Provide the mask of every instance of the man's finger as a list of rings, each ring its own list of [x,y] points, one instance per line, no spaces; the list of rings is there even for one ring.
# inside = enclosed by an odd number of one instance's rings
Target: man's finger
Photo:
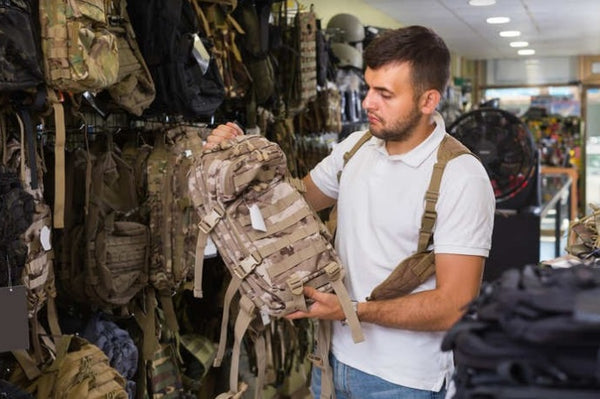
[[[305,286],[303,289],[303,293],[305,297],[313,299],[316,299],[316,295],[318,295],[319,291],[314,288],[309,286]]]

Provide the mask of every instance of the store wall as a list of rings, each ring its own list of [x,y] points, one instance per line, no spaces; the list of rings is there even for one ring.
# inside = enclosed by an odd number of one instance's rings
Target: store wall
[[[363,24],[366,25],[389,28],[397,28],[403,26],[400,22],[390,17],[386,14],[368,5],[363,0],[331,0],[315,2],[311,1],[303,0],[298,2],[303,6],[308,7],[313,3],[316,16],[322,20],[322,25],[324,28],[331,17],[339,13],[350,13],[358,17]]]

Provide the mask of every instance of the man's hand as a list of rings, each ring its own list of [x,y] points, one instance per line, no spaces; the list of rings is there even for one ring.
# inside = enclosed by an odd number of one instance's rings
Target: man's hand
[[[243,130],[235,123],[231,122],[227,122],[226,124],[217,126],[216,128],[212,130],[210,134],[207,138],[204,147],[208,149],[212,148],[218,145],[220,142],[231,139],[244,134]]]
[[[345,316],[341,307],[339,300],[335,294],[318,292],[315,288],[309,287],[304,287],[303,294],[314,302],[308,307],[308,312],[296,311],[284,317],[291,320],[303,318],[315,318],[327,320],[344,320]]]

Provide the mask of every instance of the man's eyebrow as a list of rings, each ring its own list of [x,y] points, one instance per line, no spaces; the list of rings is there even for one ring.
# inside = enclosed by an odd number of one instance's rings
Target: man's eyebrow
[[[392,91],[386,87],[382,86],[368,86],[370,90],[371,89],[380,92],[391,94],[393,94],[393,91]]]

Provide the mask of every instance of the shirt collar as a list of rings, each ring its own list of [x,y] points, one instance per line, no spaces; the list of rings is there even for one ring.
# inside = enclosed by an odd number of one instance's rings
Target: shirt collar
[[[400,161],[405,163],[409,166],[416,168],[420,166],[434,151],[436,151],[444,136],[445,132],[445,124],[441,115],[436,111],[432,116],[436,126],[433,132],[421,143],[416,147],[407,153],[398,155],[389,155],[386,150],[384,141],[375,137],[372,137],[367,144],[375,147],[377,151],[389,158],[389,160]]]

